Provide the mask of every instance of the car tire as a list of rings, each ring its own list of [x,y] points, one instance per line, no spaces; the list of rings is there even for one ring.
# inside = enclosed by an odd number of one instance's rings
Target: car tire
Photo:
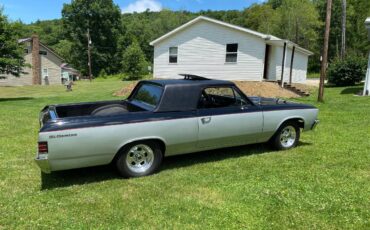
[[[273,148],[277,150],[285,150],[293,148],[298,144],[300,137],[300,129],[297,123],[293,121],[289,121],[282,124],[274,135],[271,139],[270,142]]]
[[[158,169],[161,164],[163,156],[162,150],[157,142],[153,141],[143,141],[130,144],[121,150],[116,161],[116,167],[122,177],[128,178],[146,176],[155,173]]]

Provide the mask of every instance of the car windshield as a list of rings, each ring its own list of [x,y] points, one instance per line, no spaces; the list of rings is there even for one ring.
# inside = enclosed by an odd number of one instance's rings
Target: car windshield
[[[161,97],[163,91],[162,87],[156,85],[150,84],[144,84],[140,86],[140,87],[133,96],[131,101],[135,103],[136,104],[138,103],[145,107],[149,109],[154,109],[158,104]]]

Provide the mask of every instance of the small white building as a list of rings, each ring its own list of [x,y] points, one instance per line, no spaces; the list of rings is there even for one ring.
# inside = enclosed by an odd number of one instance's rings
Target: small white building
[[[154,78],[172,78],[181,73],[194,74],[215,79],[257,81],[279,81],[283,75],[283,81],[293,83],[305,83],[307,70],[308,58],[313,53],[289,41],[230,24],[202,16],[200,16],[177,28],[155,40],[150,43],[154,48],[154,61],[153,70]]]

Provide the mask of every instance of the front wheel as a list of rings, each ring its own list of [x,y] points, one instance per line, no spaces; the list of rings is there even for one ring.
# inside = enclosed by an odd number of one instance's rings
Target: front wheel
[[[271,143],[274,148],[278,150],[284,150],[289,149],[295,147],[298,143],[300,136],[300,129],[297,123],[295,122],[287,122],[283,124],[282,124],[275,134],[272,138]]]
[[[151,174],[155,172],[159,167],[161,163],[163,155],[160,147],[157,142],[151,141],[144,141],[142,142],[137,142],[133,144],[128,145],[127,147],[123,149],[116,161],[116,166],[120,174],[125,178],[146,176]]]

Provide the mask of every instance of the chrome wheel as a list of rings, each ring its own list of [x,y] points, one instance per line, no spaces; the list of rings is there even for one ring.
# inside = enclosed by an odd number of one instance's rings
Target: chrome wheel
[[[136,173],[142,173],[149,169],[152,165],[154,161],[154,153],[152,149],[147,145],[143,144],[137,144],[130,148],[130,149],[127,154],[126,159],[126,164],[129,170]]]
[[[292,147],[295,143],[296,139],[296,128],[290,125],[285,127],[281,130],[280,137],[280,143],[284,148],[288,148]]]

